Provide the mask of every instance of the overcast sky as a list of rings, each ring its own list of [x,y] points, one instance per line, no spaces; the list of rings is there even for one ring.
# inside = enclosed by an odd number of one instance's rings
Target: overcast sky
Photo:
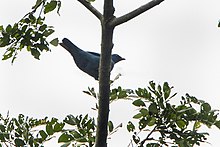
[[[175,87],[173,91],[178,93],[177,100],[186,93],[193,95],[210,103],[214,109],[220,109],[220,94],[219,90],[220,78],[220,30],[217,26],[220,15],[220,0],[166,0],[158,6],[127,23],[117,27],[114,33],[114,46],[113,53],[117,53],[126,59],[115,66],[112,72],[112,78],[120,72],[123,76],[113,85],[116,87],[120,85],[126,88],[135,88],[147,86],[149,81],[153,80],[158,83],[168,82]],[[6,114],[9,109],[11,116],[16,116],[21,113],[33,117],[41,118],[45,116],[56,117],[62,119],[69,114],[88,114],[96,116],[90,107],[94,107],[96,101],[83,93],[82,91],[87,89],[88,86],[97,88],[98,84],[95,80],[78,69],[69,53],[60,47],[51,47],[51,52],[43,53],[40,60],[36,60],[26,51],[21,52],[13,65],[9,61],[0,61],[0,99],[1,103],[0,110],[0,114]],[[61,11],[61,16],[53,14],[49,14],[47,18],[48,24],[55,26],[56,33],[52,36],[61,39],[66,37],[73,41],[76,45],[85,50],[100,52],[101,32],[99,20],[77,1],[71,1],[63,1]],[[35,0],[2,0],[0,7],[0,23],[4,25],[17,22],[21,18],[29,11]],[[124,127],[135,111],[129,102],[118,101],[111,105],[110,118],[115,124],[124,123]],[[119,16],[132,10],[142,4],[147,2],[143,0],[136,1],[115,1],[116,15]],[[119,147],[128,145],[130,135],[125,133],[124,128],[113,135],[111,140],[109,140],[109,146]],[[209,142],[213,145],[206,144],[201,146],[214,147],[218,147],[220,132],[214,127],[210,132]],[[101,0],[97,0],[93,4],[102,12],[102,4]],[[4,49],[0,48],[0,55],[3,55]]]

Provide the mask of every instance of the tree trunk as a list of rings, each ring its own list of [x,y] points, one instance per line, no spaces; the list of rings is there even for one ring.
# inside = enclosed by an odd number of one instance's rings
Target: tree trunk
[[[98,120],[97,125],[96,140],[95,147],[107,147],[107,139],[108,131],[107,129],[109,113],[109,105],[110,85],[110,74],[111,60],[111,56],[113,45],[112,40],[114,27],[113,27],[108,24],[110,20],[114,18],[113,14],[114,14],[113,0],[105,0],[104,5],[103,21],[101,19],[102,31],[101,53],[101,54],[99,70],[99,99]]]
[[[109,106],[110,84],[110,72],[111,60],[111,56],[113,45],[112,41],[113,37],[113,33],[114,29],[116,26],[128,21],[137,16],[159,4],[165,0],[153,0],[138,8],[134,10],[129,13],[117,18],[114,15],[114,11],[113,0],[104,0],[104,11],[102,16],[100,12],[99,12],[86,1],[82,0],[78,0],[81,2],[101,21],[102,31],[101,53],[100,63],[99,68],[99,99],[98,106],[99,104],[98,114],[96,138],[95,147],[107,147],[107,138],[108,132],[107,127],[108,129]]]

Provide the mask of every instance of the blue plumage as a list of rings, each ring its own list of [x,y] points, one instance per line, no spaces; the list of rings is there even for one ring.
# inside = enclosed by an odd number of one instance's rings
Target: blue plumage
[[[89,75],[93,77],[97,80],[98,80],[98,76],[99,74],[98,69],[99,71],[99,66],[100,54],[98,53],[92,52],[88,52],[84,51],[76,46],[71,41],[66,38],[64,38],[60,44],[63,47],[72,55],[75,62],[78,68],[80,69]],[[112,57],[111,70],[113,69],[114,65],[115,64],[120,61],[125,59],[120,56],[117,54],[113,54]]]

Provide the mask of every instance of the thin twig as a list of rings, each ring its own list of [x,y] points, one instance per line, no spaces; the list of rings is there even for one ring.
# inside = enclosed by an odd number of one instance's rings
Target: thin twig
[[[91,5],[92,4],[85,0],[77,0],[83,5],[90,11],[101,21],[103,16],[96,8]]]
[[[116,26],[126,22],[141,14],[150,9],[154,7],[164,1],[165,0],[153,0],[147,3],[148,4],[143,5],[136,9],[120,17],[119,17],[112,19],[112,21],[110,23],[111,26]]]
[[[147,136],[145,139],[140,142],[140,146],[143,146],[144,144],[147,140],[151,140],[150,135],[156,130],[157,126],[155,126]]]
[[[44,2],[40,10],[39,15],[36,22],[36,29],[37,27],[38,21],[39,21],[44,8],[45,4],[45,2]],[[36,12],[36,9],[35,10]]]

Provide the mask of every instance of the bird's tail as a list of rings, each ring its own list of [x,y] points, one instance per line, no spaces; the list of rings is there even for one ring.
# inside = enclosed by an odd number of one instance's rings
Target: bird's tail
[[[79,51],[81,50],[69,40],[70,39],[65,38],[61,41],[63,42],[59,44],[69,52],[72,54],[74,54]]]

